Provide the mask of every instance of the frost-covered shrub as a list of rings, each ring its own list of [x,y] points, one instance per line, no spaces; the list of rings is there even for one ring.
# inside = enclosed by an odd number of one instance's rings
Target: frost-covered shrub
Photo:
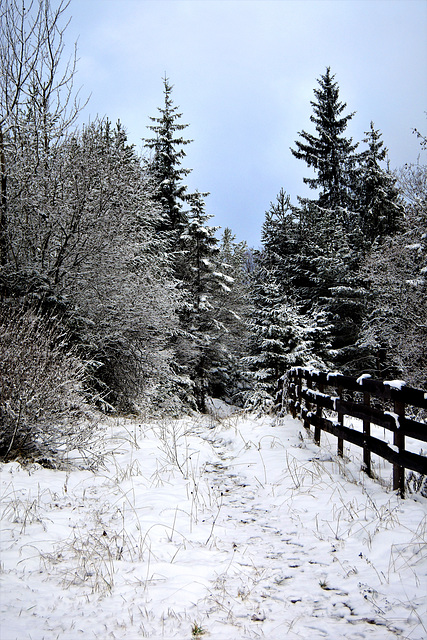
[[[86,414],[87,409],[82,392],[82,385],[85,375],[85,366],[69,346],[65,334],[54,317],[46,318],[34,310],[11,303],[1,303],[0,311],[0,459],[7,460],[19,457],[37,459],[47,458],[81,446],[88,437],[93,425]]]
[[[254,389],[249,392],[244,407],[246,411],[255,413],[259,415],[267,414],[274,411],[274,397],[268,393],[264,387],[260,384],[256,384]]]
[[[427,476],[417,473],[411,471],[408,475],[406,481],[406,487],[409,493],[413,493],[414,494],[418,493],[427,499]]]

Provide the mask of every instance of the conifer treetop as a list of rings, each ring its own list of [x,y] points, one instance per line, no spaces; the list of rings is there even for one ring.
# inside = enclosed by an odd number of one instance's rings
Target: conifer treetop
[[[317,134],[312,134],[302,130],[299,134],[303,141],[295,141],[296,149],[291,149],[292,154],[297,158],[305,161],[308,166],[313,168],[318,175],[314,178],[304,178],[304,182],[312,189],[320,189],[319,200],[319,205],[329,207],[346,205],[348,186],[348,170],[352,163],[352,155],[358,145],[353,143],[352,138],[347,138],[343,136],[349,121],[354,117],[354,112],[344,115],[347,104],[339,100],[339,87],[328,66],[325,73],[318,79],[319,87],[314,90],[316,100],[310,101],[314,112],[309,119],[314,123]]]
[[[374,124],[371,120],[369,131],[365,132],[363,142],[367,144],[368,148],[360,154],[359,185],[359,193],[362,231],[370,242],[393,233],[398,230],[404,214],[403,200],[396,185],[397,179],[388,169],[381,166],[387,159],[387,149],[384,144],[381,132],[374,128]]]
[[[172,94],[173,87],[166,75],[163,79],[164,89],[164,106],[158,108],[159,116],[149,117],[153,124],[147,127],[155,133],[155,137],[143,139],[146,148],[153,152],[153,157],[150,163],[150,170],[158,187],[158,198],[162,205],[164,216],[163,230],[175,229],[181,223],[186,222],[182,210],[182,203],[186,201],[186,187],[183,183],[183,178],[192,171],[182,166],[182,161],[186,154],[183,147],[191,142],[191,139],[186,139],[179,133],[190,125],[180,122],[182,115],[173,103]]]

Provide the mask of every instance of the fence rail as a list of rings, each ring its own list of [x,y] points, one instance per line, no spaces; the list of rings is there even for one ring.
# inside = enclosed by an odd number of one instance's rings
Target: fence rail
[[[337,436],[337,454],[343,457],[343,442],[346,441],[363,448],[364,471],[372,477],[371,452],[393,464],[393,490],[397,490],[403,497],[405,492],[405,469],[427,476],[427,457],[405,449],[406,437],[410,437],[421,442],[427,442],[427,424],[409,417],[408,413],[415,414],[414,409],[427,409],[427,393],[423,390],[412,388],[401,382],[376,380],[364,375],[357,379],[339,374],[325,372],[299,367],[291,369],[283,381],[282,408],[286,406],[294,418],[300,417],[308,431],[313,426],[315,443],[319,444],[322,430]],[[393,445],[371,435],[371,424],[382,427],[393,433]],[[344,425],[345,416],[361,419],[363,426],[363,432]]]

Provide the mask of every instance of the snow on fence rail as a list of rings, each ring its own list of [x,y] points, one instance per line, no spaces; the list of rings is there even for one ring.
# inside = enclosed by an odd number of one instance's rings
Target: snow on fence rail
[[[427,476],[427,457],[407,450],[405,446],[405,438],[409,437],[422,442],[427,442],[427,424],[416,420],[408,416],[416,414],[416,409],[427,409],[427,393],[422,390],[409,387],[402,381],[384,381],[373,379],[366,374],[357,379],[339,374],[314,370],[295,366],[282,380],[283,385],[281,402],[283,410],[286,406],[294,418],[300,417],[308,431],[313,425],[315,442],[320,445],[320,435],[322,430],[335,435],[338,439],[337,447],[339,456],[343,457],[343,442],[347,441],[363,448],[364,469],[368,475],[372,477],[371,460],[371,452],[393,464],[393,490],[398,490],[403,498],[405,490],[405,468]],[[371,435],[371,425],[377,425],[393,432],[393,445],[389,444]],[[363,432],[344,425],[345,415],[359,419],[363,422]],[[387,403],[391,410],[387,410]]]

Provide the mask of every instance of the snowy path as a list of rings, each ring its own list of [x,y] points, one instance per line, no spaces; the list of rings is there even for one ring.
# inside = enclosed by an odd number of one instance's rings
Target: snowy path
[[[378,487],[371,483],[364,489],[367,500],[360,495],[361,487],[345,481],[333,471],[331,455],[322,453],[312,443],[304,444],[296,440],[294,430],[289,437],[285,425],[272,428],[257,424],[245,446],[246,454],[241,451],[234,458],[224,446],[219,453],[224,465],[217,466],[215,482],[224,492],[223,532],[220,536],[222,546],[232,541],[233,559],[226,572],[218,577],[218,590],[223,592],[220,605],[243,631],[241,637],[296,638],[382,638],[404,635],[404,619],[411,619],[413,608],[412,600],[400,601],[401,596],[405,597],[405,589],[394,599],[387,583],[397,578],[402,588],[401,576],[387,576],[374,566],[376,551],[372,552],[373,537],[383,537],[378,543],[380,554],[383,547],[390,554],[391,537],[386,534],[389,527],[399,529],[400,504],[385,494],[378,496]],[[415,555],[405,567],[411,575],[410,564],[424,553],[424,564],[419,575],[411,574],[420,605],[424,601],[424,624],[427,586],[426,546],[416,544],[403,552],[401,544],[394,554]],[[263,622],[258,630],[248,625],[247,620]],[[425,526],[425,505],[418,515]],[[369,497],[370,493],[383,503],[377,506]],[[425,631],[420,623],[419,638],[425,637]],[[366,479],[353,468],[360,480],[366,483]],[[299,423],[294,424],[300,433]]]
[[[109,424],[104,439],[105,465],[94,472],[79,470],[69,473],[9,464],[1,467],[1,640],[104,639],[210,638],[220,640],[257,639],[370,639],[405,638],[419,640],[427,637],[427,500],[420,497],[401,500],[362,474],[358,462],[349,462],[345,467],[325,448],[316,447],[296,420],[237,416],[219,421],[203,418],[141,424],[127,420]]]

